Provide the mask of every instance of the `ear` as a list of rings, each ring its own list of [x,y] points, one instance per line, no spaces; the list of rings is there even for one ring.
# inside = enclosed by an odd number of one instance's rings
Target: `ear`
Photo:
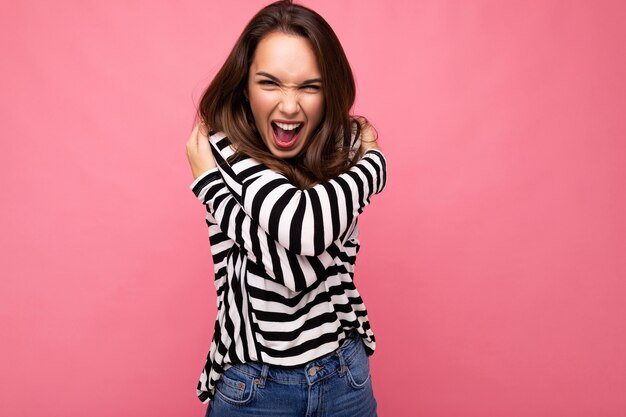
[[[244,98],[246,102],[249,101],[247,88],[243,90],[243,92]]]

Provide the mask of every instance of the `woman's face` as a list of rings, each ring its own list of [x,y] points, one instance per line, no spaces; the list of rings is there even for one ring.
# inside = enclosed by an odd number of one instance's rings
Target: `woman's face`
[[[249,71],[247,94],[256,126],[264,142],[271,153],[278,158],[285,159],[297,156],[321,120],[324,112],[324,96],[322,90],[321,76],[314,53],[308,41],[304,38],[279,32],[274,32],[264,37],[257,46]]]

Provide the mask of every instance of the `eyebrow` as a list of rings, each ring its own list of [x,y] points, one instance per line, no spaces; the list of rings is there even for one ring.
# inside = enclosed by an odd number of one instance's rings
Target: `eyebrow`
[[[262,72],[257,72],[256,75],[258,75],[266,77],[275,81],[279,83],[283,82],[278,78],[268,73],[264,72],[260,71]],[[303,81],[300,85],[315,83],[320,83],[323,81],[319,78],[314,78],[316,79],[310,79]]]

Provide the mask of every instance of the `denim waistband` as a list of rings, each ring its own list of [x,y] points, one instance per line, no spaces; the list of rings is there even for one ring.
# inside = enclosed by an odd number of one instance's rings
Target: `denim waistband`
[[[359,353],[365,354],[365,350],[360,336],[356,331],[352,331],[344,340],[342,344],[339,348],[332,352],[298,367],[293,367],[287,368],[265,364],[261,362],[250,362],[234,365],[229,368],[235,371],[258,379],[257,383],[262,387],[266,380],[278,381],[282,383],[291,384],[312,384],[333,375],[338,372],[341,377],[346,372],[347,368],[346,362]]]

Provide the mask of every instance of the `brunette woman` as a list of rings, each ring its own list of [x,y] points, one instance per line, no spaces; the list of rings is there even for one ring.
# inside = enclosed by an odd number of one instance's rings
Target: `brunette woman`
[[[357,218],[373,195],[382,191],[386,183],[386,165],[372,129],[365,118],[349,116],[355,97],[355,85],[350,66],[340,43],[329,24],[314,11],[290,1],[280,1],[263,8],[250,20],[225,62],[205,92],[198,108],[198,121],[187,143],[187,154],[195,181],[189,186],[207,209],[206,219],[214,264],[218,311],[211,347],[196,390],[200,400],[208,405],[207,416],[376,416],[376,409],[368,358],[375,350],[375,340],[362,299],[354,284],[354,267],[359,246]]]

